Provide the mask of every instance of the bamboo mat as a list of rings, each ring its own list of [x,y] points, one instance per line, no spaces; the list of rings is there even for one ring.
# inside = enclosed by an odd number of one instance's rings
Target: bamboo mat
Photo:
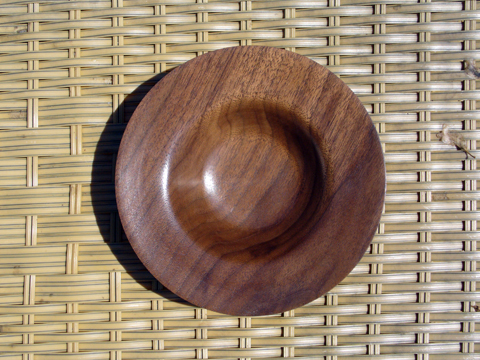
[[[478,58],[476,21],[480,15],[475,1],[432,2],[428,1],[371,0],[263,1],[124,0],[46,1],[0,0],[0,360],[95,359],[246,359],[295,357],[301,359],[414,359],[431,360],[480,359],[480,334],[474,332],[480,313],[475,311],[475,302],[480,300],[476,285],[480,275],[476,268],[479,213],[477,209],[479,172],[475,161],[456,149],[438,141],[436,135],[445,123],[463,134],[474,156],[480,134],[475,121],[480,118],[476,81],[464,72],[464,60]],[[161,287],[142,266],[122,233],[114,198],[113,175],[116,154],[123,130],[134,109],[161,74],[205,52],[226,47],[251,44],[280,47],[307,56],[335,72],[355,91],[368,109],[380,135],[385,154],[388,181],[385,211],[372,245],[354,271],[330,293],[305,306],[282,314],[252,318],[227,316],[191,306]]]

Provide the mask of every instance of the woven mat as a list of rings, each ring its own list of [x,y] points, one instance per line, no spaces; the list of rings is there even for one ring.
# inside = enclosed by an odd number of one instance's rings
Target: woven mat
[[[296,357],[302,359],[421,359],[425,360],[480,359],[480,334],[475,333],[475,324],[480,318],[474,303],[480,300],[476,285],[480,275],[476,268],[479,212],[476,161],[459,150],[439,142],[436,136],[444,123],[461,132],[473,154],[480,156],[476,143],[480,136],[475,120],[480,119],[476,81],[465,72],[465,60],[480,57],[476,47],[476,19],[480,18],[475,1],[434,2],[389,0],[247,1],[142,0],[44,1],[0,0],[0,359],[44,360],[51,359],[232,359]],[[303,307],[275,316],[245,318],[231,317],[191,306],[161,287],[143,267],[122,234],[114,198],[113,175],[117,149],[126,123],[140,100],[165,71],[206,52],[226,47],[251,44],[281,47],[307,56],[335,72],[355,91],[368,109],[379,133],[385,153],[388,185],[384,215],[372,245],[352,274],[328,294]]]

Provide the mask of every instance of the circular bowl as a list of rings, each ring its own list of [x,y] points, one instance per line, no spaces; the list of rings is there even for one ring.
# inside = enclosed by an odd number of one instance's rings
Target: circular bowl
[[[121,143],[116,168],[116,196],[121,220],[132,247],[146,267],[163,285],[182,298],[198,306],[233,315],[263,315],[286,311],[310,302],[334,287],[352,270],[367,249],[378,225],[383,205],[385,190],[385,169],[381,146],[375,129],[364,107],[350,89],[332,73],[304,56],[274,48],[250,46],[223,49],[200,56],[175,69],[154,86],[139,105],[129,122]]]

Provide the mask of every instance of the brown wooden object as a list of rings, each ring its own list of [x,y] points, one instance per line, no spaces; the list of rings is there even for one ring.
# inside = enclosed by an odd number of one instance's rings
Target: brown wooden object
[[[122,140],[116,168],[116,194],[121,220],[129,240],[144,265],[168,289],[195,305],[233,315],[261,315],[286,311],[314,300],[340,282],[355,266],[369,245],[380,219],[385,194],[385,167],[378,135],[364,107],[350,89],[332,73],[308,58],[279,49],[264,47],[237,47],[212,52],[189,61],[166,76],[146,95],[131,119]]]

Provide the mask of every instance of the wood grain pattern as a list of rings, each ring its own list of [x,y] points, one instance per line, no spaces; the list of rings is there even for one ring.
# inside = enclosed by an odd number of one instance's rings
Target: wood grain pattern
[[[376,131],[364,107],[347,86],[329,71],[305,57],[283,50],[265,47],[237,47],[212,52],[190,61],[171,72],[147,94],[130,121],[121,143],[116,170],[116,195],[121,219],[128,238],[139,257],[152,274],[166,287],[193,304],[232,315],[260,315],[281,312],[300,306],[322,295],[342,280],[362,257],[372,238],[380,218],[385,192],[385,170],[382,152]]]

